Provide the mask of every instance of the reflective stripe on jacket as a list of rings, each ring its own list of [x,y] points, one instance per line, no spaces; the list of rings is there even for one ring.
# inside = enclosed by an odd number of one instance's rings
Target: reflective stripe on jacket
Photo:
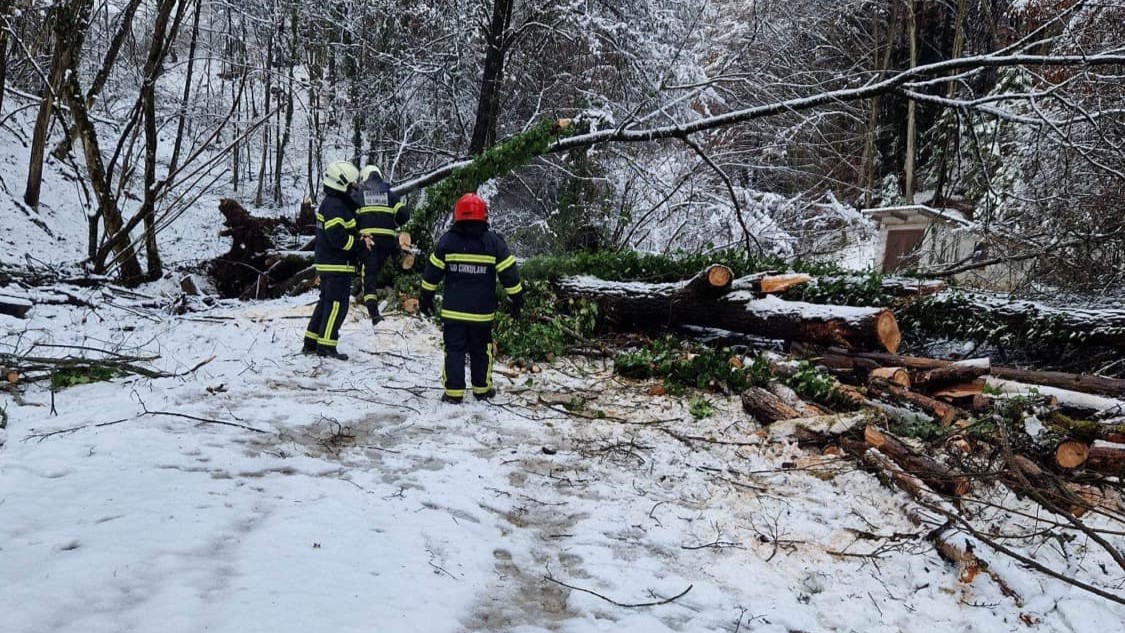
[[[496,284],[497,277],[508,295],[515,295],[523,291],[515,259],[510,253],[503,237],[487,229],[487,224],[476,222],[461,222],[439,239],[433,253],[429,257],[423,276],[422,288],[424,292],[435,292],[439,283],[444,282],[441,316],[445,320],[469,323],[491,324],[494,319],[498,303]]]
[[[357,213],[358,231],[360,235],[371,235],[375,240],[375,246],[380,248],[398,250],[397,242],[395,240],[397,229],[409,220],[409,210],[391,190],[391,186],[375,174],[371,174],[359,187],[353,195],[358,207]]]
[[[327,274],[346,274],[355,272],[354,255],[359,244],[359,239],[356,234],[357,222],[355,212],[355,203],[350,195],[330,189],[324,188],[325,195],[317,211],[316,219],[315,266],[318,273]]]

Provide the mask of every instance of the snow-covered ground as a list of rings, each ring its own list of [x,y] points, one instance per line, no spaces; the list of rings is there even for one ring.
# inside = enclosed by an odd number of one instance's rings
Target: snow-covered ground
[[[740,411],[736,400],[712,396],[716,414],[696,422],[677,398],[647,396],[647,385],[614,378],[610,362],[562,360],[533,375],[497,367],[497,403],[439,404],[440,335],[436,325],[404,316],[391,317],[375,333],[355,310],[343,328],[341,349],[354,355],[346,364],[297,354],[311,296],[252,304],[226,303],[176,318],[110,290],[78,291],[104,307],[37,306],[26,321],[0,316],[0,350],[28,352],[34,344],[77,345],[159,357],[150,365],[179,376],[155,379],[132,376],[50,392],[39,382],[17,397],[0,391],[10,421],[0,454],[0,630],[6,633],[78,632],[493,631],[763,631],[1026,631],[1113,631],[1125,620],[1125,608],[1029,571],[990,551],[976,552],[1022,596],[1022,607],[984,574],[966,585],[924,538],[931,525],[913,526],[902,510],[911,502],[844,460],[807,453],[788,441],[770,442]],[[1120,589],[1123,575],[1106,554],[1086,542],[1005,541],[1047,565]],[[75,353],[67,348],[37,347],[36,355]],[[562,583],[629,605],[676,600],[656,606],[623,606]],[[1028,529],[1015,523],[992,525],[997,532]]]

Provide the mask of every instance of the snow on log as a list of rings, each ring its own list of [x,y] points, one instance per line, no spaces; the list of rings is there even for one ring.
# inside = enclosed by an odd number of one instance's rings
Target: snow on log
[[[33,303],[27,299],[9,296],[0,296],[0,313],[18,318],[26,318],[27,313],[32,309]]]
[[[717,286],[711,277],[714,265],[687,282],[653,284],[640,282],[610,282],[587,276],[562,278],[555,283],[558,291],[563,298],[587,299],[596,302],[608,319],[621,327],[651,327],[677,325],[693,325],[718,328],[771,338],[803,341],[861,349],[897,350],[901,337],[895,317],[887,309],[824,305],[785,301],[771,295],[759,298],[749,290],[728,291],[728,287]]]
[[[989,376],[985,379],[987,385],[1003,394],[1015,396],[1024,396],[1037,393],[1041,395],[1055,398],[1061,407],[1099,413],[1112,414],[1125,413],[1125,402],[1117,399],[1047,386],[1025,384]]]
[[[928,298],[929,306],[936,310],[947,310],[952,315],[959,311],[970,310],[975,314],[987,316],[1013,329],[1024,330],[1049,324],[1052,330],[1061,334],[1068,334],[1068,340],[1074,343],[1115,347],[1125,347],[1125,309],[1115,308],[1089,309],[1053,306],[1033,301],[1013,300],[1003,296],[986,293],[942,292]]]

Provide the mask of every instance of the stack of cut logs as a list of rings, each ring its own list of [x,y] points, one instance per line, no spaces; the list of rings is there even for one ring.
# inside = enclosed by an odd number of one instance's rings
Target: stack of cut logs
[[[589,277],[568,277],[555,282],[560,297],[593,300],[611,325],[625,329],[691,325],[789,341],[792,354],[830,371],[837,380],[835,391],[853,410],[838,415],[802,400],[783,384],[749,389],[741,395],[744,409],[774,435],[794,436],[800,444],[853,453],[872,468],[893,463],[898,472],[888,478],[909,488],[908,482],[919,482],[930,490],[955,497],[966,495],[982,472],[1055,511],[1078,516],[1094,507],[1102,496],[1094,485],[1125,477],[1125,400],[1125,380],[1094,376],[993,366],[987,358],[953,361],[896,355],[901,336],[893,313],[886,309],[814,304],[782,300],[774,294],[812,279],[807,275],[763,273],[735,279],[728,268],[714,264],[687,281],[672,283],[611,282]],[[943,293],[944,283],[891,279],[884,280],[884,291],[905,298]],[[943,442],[935,448],[897,437],[886,429],[893,424],[898,427],[942,429]],[[770,357],[773,374],[789,378],[798,372],[797,361],[778,355]],[[1020,424],[1000,424],[1000,416],[1017,414],[1003,404],[1019,397]],[[1112,340],[1111,331],[1101,328],[1097,340],[1102,344]],[[1012,303],[992,308],[1014,315]],[[1079,329],[1091,320],[1078,319],[1070,325]],[[989,456],[986,464],[978,463],[981,455]]]

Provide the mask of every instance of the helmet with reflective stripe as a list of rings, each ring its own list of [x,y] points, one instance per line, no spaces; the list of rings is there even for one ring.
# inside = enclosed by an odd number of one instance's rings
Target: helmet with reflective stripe
[[[349,185],[356,184],[359,174],[357,168],[351,163],[347,161],[336,161],[329,164],[326,169],[323,180],[324,186],[337,191],[346,192]]]
[[[362,182],[366,181],[374,173],[378,178],[382,179],[382,174],[378,167],[371,165],[367,165],[360,170],[359,181]]]
[[[467,193],[457,200],[454,207],[454,221],[487,221],[487,205],[485,201],[474,193]]]

